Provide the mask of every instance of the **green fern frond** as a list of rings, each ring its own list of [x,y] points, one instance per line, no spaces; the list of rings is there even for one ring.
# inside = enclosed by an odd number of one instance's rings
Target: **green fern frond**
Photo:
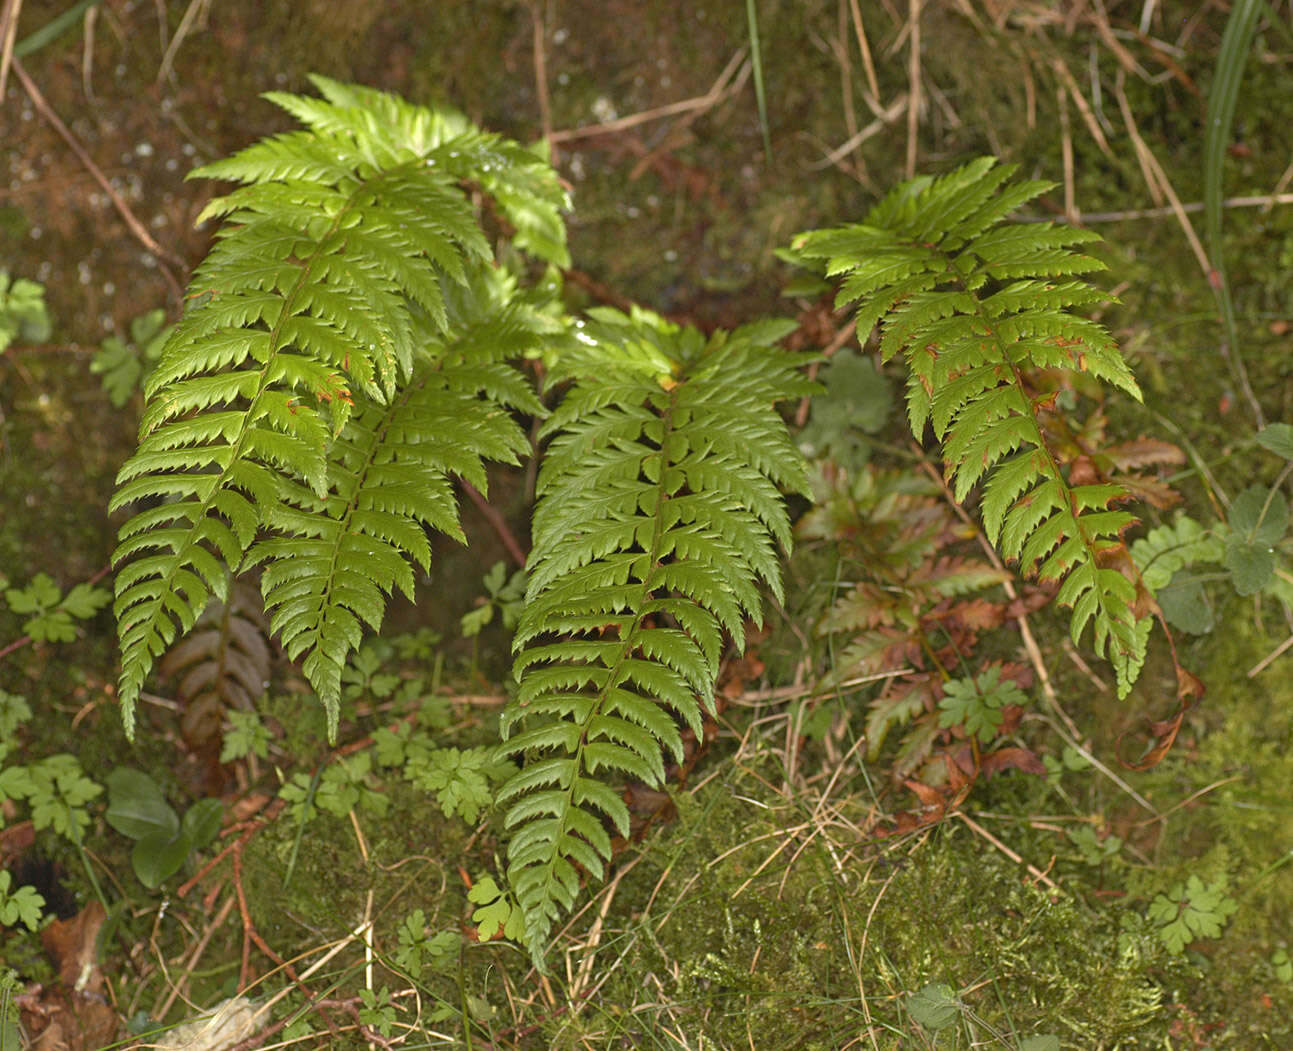
[[[1071,631],[1075,642],[1092,624],[1095,649],[1120,667],[1120,696],[1129,689],[1144,653],[1146,631],[1136,626],[1136,584],[1116,567],[1131,565],[1120,538],[1136,516],[1109,507],[1128,495],[1117,485],[1069,485],[1039,420],[1045,398],[1029,388],[1026,370],[1043,368],[1087,372],[1140,400],[1140,390],[1110,335],[1098,323],[1070,314],[1070,308],[1110,298],[1075,276],[1104,268],[1100,262],[1072,248],[1099,239],[1094,233],[1042,224],[998,226],[1011,211],[1050,188],[1051,184],[1029,180],[1006,186],[1015,168],[985,157],[942,177],[914,179],[892,192],[861,224],[800,235],[795,248],[805,256],[824,260],[827,274],[843,278],[836,304],[857,303],[858,332],[864,334],[881,323],[880,352],[885,361],[902,351],[908,363],[908,417],[914,435],[930,425],[942,444],[948,477],[958,502],[983,481],[982,513],[987,534],[1003,553],[1040,578],[1062,581],[1058,601],[1072,606]]]
[[[292,660],[304,655],[304,671],[326,708],[330,734],[335,734],[339,712],[342,671],[348,654],[358,647],[365,625],[377,630],[384,614],[387,595],[397,588],[412,600],[415,581],[408,558],[429,570],[431,551],[425,529],[432,528],[466,542],[460,527],[450,473],[466,478],[482,489],[487,487],[483,458],[513,463],[529,448],[525,434],[495,400],[477,396],[480,379],[475,368],[427,367],[387,406],[367,406],[354,416],[331,450],[328,494],[322,502],[305,486],[285,482],[283,504],[265,523],[279,535],[258,542],[247,554],[246,566],[266,565],[261,583],[272,631],[278,634]]]
[[[540,960],[556,918],[571,907],[580,885],[579,869],[599,878],[612,847],[608,827],[627,836],[630,816],[618,793],[602,782],[608,774],[634,777],[657,786],[665,779],[662,749],[681,761],[680,721],[699,734],[703,711],[711,711],[724,630],[742,645],[745,620],[761,620],[759,583],[782,593],[774,542],[790,547],[790,525],[777,487],[807,492],[806,468],[774,404],[814,389],[797,371],[802,359],[772,346],[793,324],[764,324],[706,338],[638,310],[631,317],[601,309],[563,356],[554,380],[576,381],[543,429],[551,439],[540,476],[525,608],[514,640],[519,691],[504,716],[505,753],[529,756],[529,763],[501,789],[500,802],[510,801],[509,880],[525,913],[529,947]]]
[[[323,99],[270,95],[309,127],[264,141],[191,174],[245,184],[208,205],[202,215],[228,218],[190,286],[190,308],[175,326],[148,385],[138,453],[122,468],[112,508],[150,501],[121,530],[116,608],[122,649],[121,701],[128,732],[139,691],[158,656],[191,627],[211,596],[225,599],[225,572],[266,561],[265,595],[291,653],[306,654],[306,672],[323,698],[335,731],[338,668],[366,625],[379,622],[391,587],[412,588],[408,558],[426,564],[425,526],[458,531],[446,472],[463,474],[484,485],[480,457],[513,459],[523,446],[506,407],[542,412],[524,379],[501,362],[510,355],[539,351],[558,328],[496,269],[469,190],[484,188],[527,249],[552,263],[564,261],[563,192],[551,168],[521,147],[475,129],[463,117],[316,77]]]

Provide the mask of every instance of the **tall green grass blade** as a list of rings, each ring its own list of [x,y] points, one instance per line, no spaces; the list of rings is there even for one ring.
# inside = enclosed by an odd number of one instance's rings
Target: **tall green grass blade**
[[[78,2],[53,19],[40,29],[35,31],[16,44],[13,50],[14,57],[22,58],[39,50],[56,39],[73,26],[78,19],[88,10],[97,4],[100,0],[80,0]]]
[[[1224,166],[1243,74],[1255,34],[1258,17],[1265,8],[1264,0],[1236,0],[1224,31],[1209,97],[1205,141],[1204,191],[1206,236],[1212,268],[1209,279],[1221,311],[1232,369],[1242,391],[1251,390],[1239,349],[1236,320],[1223,260],[1222,229],[1222,203],[1224,195]],[[1253,404],[1261,426],[1260,409],[1254,399]]]
[[[755,0],[746,0],[747,21],[752,55],[752,65],[760,127],[763,141],[766,162],[771,166],[772,156],[761,56],[761,51]]]

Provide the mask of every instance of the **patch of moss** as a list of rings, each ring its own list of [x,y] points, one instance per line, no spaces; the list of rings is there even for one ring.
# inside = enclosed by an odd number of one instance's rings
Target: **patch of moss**
[[[1120,910],[1092,908],[1072,898],[1051,895],[1026,882],[1026,872],[960,826],[943,828],[864,859],[862,844],[841,842],[839,828],[824,828],[770,789],[774,771],[733,765],[726,780],[714,780],[693,797],[679,799],[680,821],[650,846],[618,888],[610,920],[633,913],[613,943],[620,962],[601,993],[603,1004],[641,1003],[643,982],[655,992],[656,1008],[638,1007],[622,1032],[651,1047],[666,1026],[703,1033],[719,1047],[829,1049],[859,1039],[867,1029],[890,1044],[900,1033],[915,1037],[919,1030],[904,1008],[906,997],[931,982],[946,982],[958,991],[964,1032],[999,1033],[1012,1045],[1026,1035],[1056,1033],[1067,1047],[1161,1046],[1169,1020],[1163,981],[1182,970],[1144,923],[1121,924]],[[596,1028],[608,1023],[605,1015],[586,1022]]]

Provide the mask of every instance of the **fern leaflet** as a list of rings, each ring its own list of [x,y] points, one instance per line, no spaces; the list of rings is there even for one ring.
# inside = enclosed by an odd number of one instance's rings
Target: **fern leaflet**
[[[1137,629],[1138,589],[1121,535],[1136,517],[1109,506],[1127,498],[1126,489],[1112,484],[1070,485],[1038,419],[1047,399],[1030,390],[1025,371],[1040,368],[1087,372],[1140,400],[1140,391],[1110,335],[1097,323],[1071,314],[1068,308],[1109,298],[1076,276],[1104,268],[1102,263],[1072,248],[1099,239],[1094,233],[1049,224],[999,225],[1011,211],[1049,189],[1052,184],[1028,180],[1005,186],[1015,169],[984,157],[939,178],[921,177],[901,185],[872,210],[864,223],[800,235],[795,246],[806,257],[825,260],[827,274],[843,278],[836,305],[858,302],[857,331],[865,334],[881,321],[880,351],[885,361],[902,351],[909,367],[907,391],[909,423],[918,437],[928,423],[943,446],[948,476],[959,501],[983,480],[982,516],[987,535],[1002,553],[1042,579],[1062,580],[1057,601],[1072,607],[1071,632],[1075,643],[1092,624],[1095,650],[1114,661],[1121,697],[1129,690],[1143,658],[1147,631]]]
[[[530,949],[540,961],[555,920],[574,903],[581,869],[599,878],[611,850],[610,827],[627,836],[630,815],[618,792],[604,783],[605,770],[659,786],[665,775],[661,748],[682,759],[678,719],[700,733],[703,707],[711,711],[724,630],[741,646],[746,618],[760,619],[759,582],[782,593],[774,541],[789,549],[792,534],[778,488],[807,493],[805,466],[773,404],[815,389],[795,371],[801,360],[773,346],[794,324],[770,321],[706,338],[640,310],[629,316],[598,309],[576,348],[563,354],[555,379],[576,381],[544,427],[551,439],[540,475],[525,609],[514,640],[519,691],[504,717],[505,752],[531,759],[502,789],[498,800],[509,803],[509,878],[524,913]]]

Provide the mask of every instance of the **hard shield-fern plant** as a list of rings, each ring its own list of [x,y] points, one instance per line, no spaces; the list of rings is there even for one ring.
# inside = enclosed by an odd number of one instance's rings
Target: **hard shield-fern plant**
[[[815,389],[797,371],[803,358],[774,346],[795,324],[769,321],[706,338],[648,314],[597,310],[575,350],[564,353],[553,379],[575,382],[544,428],[552,436],[540,475],[525,607],[514,640],[518,693],[504,716],[505,749],[532,760],[501,789],[510,829],[509,878],[526,918],[527,941],[538,955],[556,918],[573,904],[580,888],[580,870],[599,875],[612,850],[608,827],[627,837],[631,817],[620,794],[605,784],[608,772],[660,786],[666,776],[661,747],[682,762],[681,722],[701,734],[702,706],[711,712],[725,631],[741,647],[746,619],[761,620],[760,581],[780,597],[780,569],[774,542],[790,548],[790,524],[778,488],[807,493],[805,465],[774,403]]]
[[[322,99],[274,93],[268,96],[307,125],[193,173],[244,184],[204,210],[227,221],[190,286],[189,303],[149,380],[138,450],[122,469],[113,507],[144,504],[124,525],[115,557],[123,719],[131,730],[138,695],[157,660],[239,574],[257,567],[270,626],[318,692],[336,736],[343,670],[367,627],[378,627],[393,588],[413,593],[412,563],[429,564],[428,526],[461,538],[452,476],[485,487],[485,460],[513,462],[530,448],[514,414],[545,412],[514,359],[545,353],[553,383],[570,385],[547,424],[525,604],[515,639],[518,690],[503,719],[504,751],[525,761],[500,792],[510,830],[509,874],[536,960],[586,874],[598,875],[629,815],[611,782],[625,774],[658,785],[683,723],[696,730],[712,696],[725,634],[741,644],[746,618],[759,619],[761,583],[780,593],[776,544],[791,541],[780,489],[807,491],[803,463],[774,404],[808,392],[796,357],[773,346],[792,326],[774,321],[707,338],[644,313],[598,312],[571,333],[544,297],[498,265],[476,205],[478,191],[494,205],[488,220],[537,261],[564,265],[563,189],[540,157],[449,114],[318,77]],[[911,366],[910,417],[917,430],[933,421],[961,498],[985,474],[984,522],[1005,553],[1063,581],[1076,635],[1090,622],[1129,683],[1144,647],[1136,586],[1118,570],[1127,513],[1108,509],[1123,491],[1109,484],[1071,485],[1048,451],[1023,371],[1030,364],[1084,369],[1135,394],[1135,384],[1103,329],[1064,310],[1101,296],[1081,281],[1051,281],[1097,265],[1069,250],[1082,232],[995,224],[1046,185],[1031,182],[997,193],[1008,172],[985,160],[938,181],[918,180],[893,193],[863,225],[806,235],[800,248],[847,276],[841,301],[869,297],[858,319],[863,330],[885,315],[884,356],[905,349]]]
[[[133,732],[134,706],[152,666],[213,599],[228,600],[233,578],[256,567],[271,629],[302,668],[327,710],[330,738],[338,731],[344,667],[396,588],[413,594],[412,563],[429,564],[428,527],[461,537],[451,477],[485,487],[484,460],[513,462],[530,447],[513,414],[546,411],[513,360],[544,354],[554,383],[573,383],[549,423],[524,613],[517,632],[519,688],[505,718],[506,752],[529,759],[499,794],[509,805],[510,873],[532,952],[540,959],[554,919],[572,904],[583,872],[598,873],[609,853],[608,827],[627,832],[627,811],[608,779],[625,775],[660,784],[664,751],[681,752],[678,720],[699,731],[701,709],[710,706],[725,632],[741,643],[746,617],[759,618],[760,581],[780,591],[776,543],[790,544],[789,522],[777,487],[806,491],[803,461],[774,405],[813,389],[795,371],[800,359],[773,346],[794,325],[774,321],[707,338],[644,313],[599,312],[569,331],[540,291],[529,291],[496,262],[469,190],[484,191],[514,246],[551,265],[567,262],[560,210],[567,203],[554,172],[534,154],[473,128],[460,118],[316,76],[323,100],[275,93],[268,96],[307,125],[193,173],[245,184],[203,211],[228,220],[189,288],[189,309],[173,329],[149,385],[138,450],[122,469],[112,507],[145,504],[124,524],[115,557],[123,719]]]
[[[857,330],[865,337],[880,322],[880,353],[886,362],[902,352],[908,365],[907,401],[910,426],[919,439],[928,424],[942,444],[948,479],[959,502],[982,480],[982,517],[987,535],[1005,556],[1042,579],[1059,582],[1058,601],[1072,607],[1071,632],[1075,642],[1092,625],[1095,650],[1114,664],[1120,697],[1128,693],[1144,661],[1152,601],[1120,538],[1136,517],[1113,506],[1129,498],[1125,488],[1106,479],[1075,482],[1048,440],[1042,417],[1054,395],[1031,384],[1030,369],[1083,372],[1140,399],[1138,386],[1111,337],[1100,324],[1070,313],[1069,308],[1110,298],[1077,275],[1103,269],[1103,264],[1072,247],[1099,239],[1093,232],[1050,224],[1002,224],[1008,214],[1053,186],[1031,179],[1006,185],[1016,168],[984,157],[937,179],[924,176],[902,184],[873,209],[863,223],[801,234],[794,246],[801,257],[824,261],[827,275],[842,278],[836,305],[857,304]]]
[[[413,593],[412,561],[429,564],[428,526],[461,537],[450,472],[484,487],[484,459],[513,461],[530,446],[508,410],[543,411],[530,386],[509,360],[542,347],[558,328],[495,262],[469,192],[477,187],[492,198],[517,247],[553,264],[567,261],[560,211],[567,199],[550,167],[520,146],[480,131],[455,114],[411,105],[384,93],[314,77],[323,99],[276,93],[268,96],[308,127],[264,141],[191,174],[245,184],[208,205],[201,217],[227,216],[215,246],[192,278],[187,311],[174,328],[149,383],[138,450],[121,470],[112,507],[146,504],[121,528],[115,605],[122,651],[120,702],[128,730],[142,684],[160,655],[194,624],[211,597],[227,598],[231,576],[258,565],[271,627],[304,670],[327,710],[330,736],[336,733],[342,668],[367,627],[378,627],[391,589]]]

